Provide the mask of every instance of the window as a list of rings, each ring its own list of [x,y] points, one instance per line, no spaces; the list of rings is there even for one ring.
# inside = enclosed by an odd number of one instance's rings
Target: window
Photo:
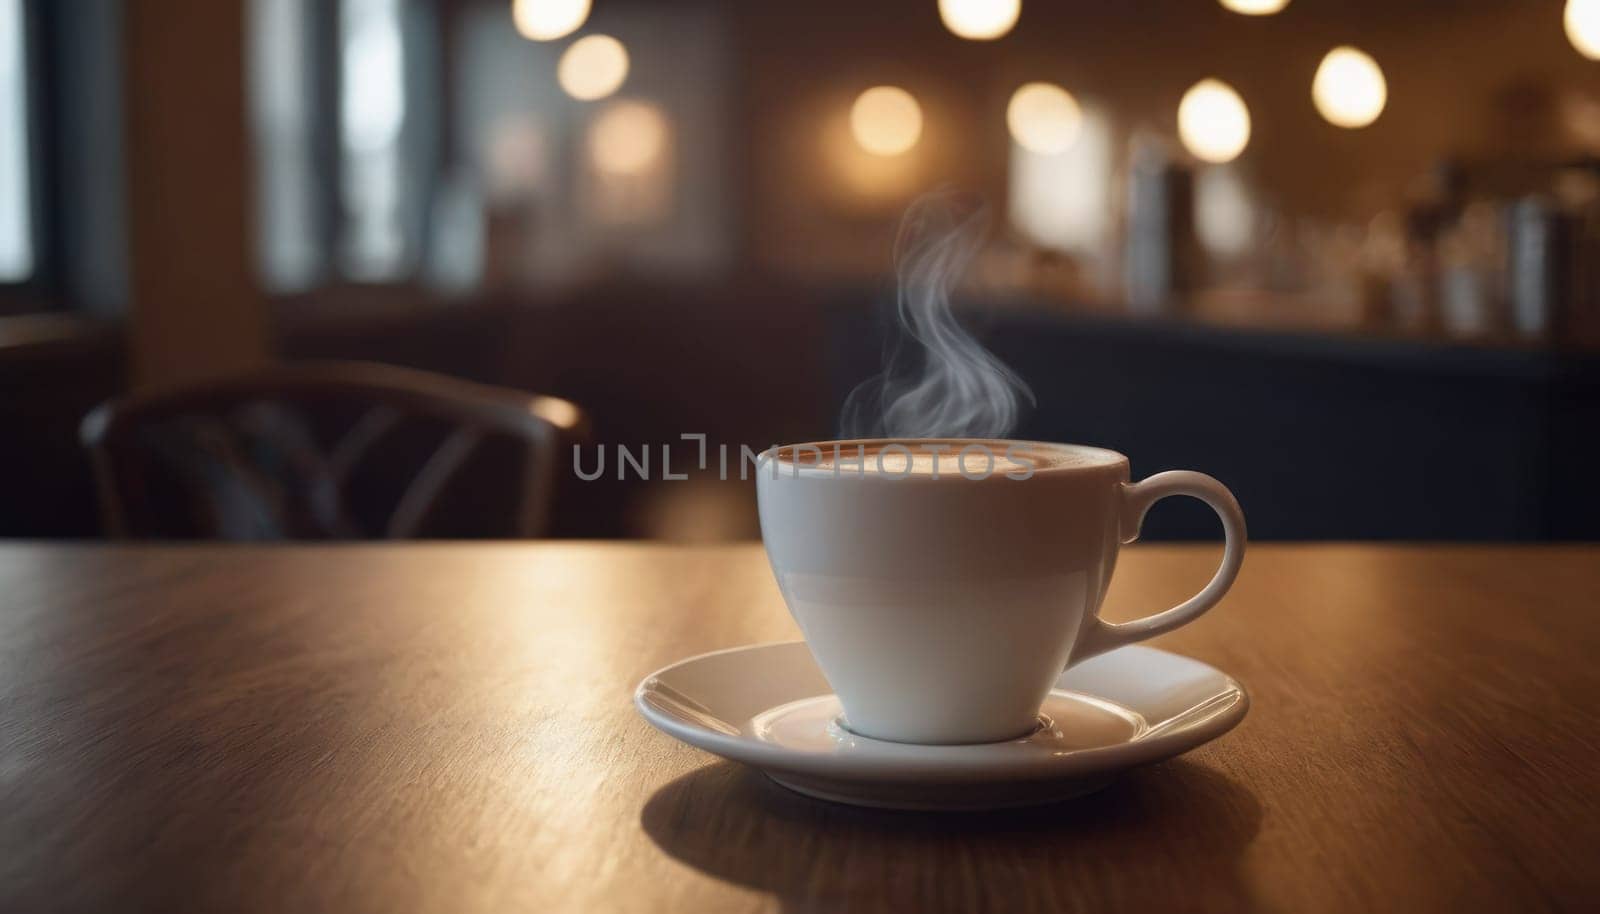
[[[403,129],[406,118],[406,53],[402,37],[401,0],[342,0],[340,23],[340,130],[341,198],[345,220],[341,241],[341,260],[346,274],[357,280],[381,280],[394,278],[404,270],[406,249],[402,225]]]
[[[598,7],[591,21],[570,40],[531,42],[516,31],[505,4],[470,6],[458,31],[453,113],[458,162],[480,188],[483,229],[483,272],[489,284],[533,286],[581,281],[621,270],[664,276],[704,275],[723,268],[733,255],[728,212],[726,97],[727,36],[714,9],[675,4]],[[613,95],[585,101],[563,91],[558,74],[561,57],[578,37],[604,34],[627,49],[626,78]]]
[[[387,283],[413,280],[421,270],[425,219],[436,192],[434,149],[437,143],[434,28],[427,5],[414,0],[252,0],[250,27],[252,120],[257,156],[257,259],[265,286],[273,292],[301,293],[329,281]]]
[[[251,95],[253,123],[259,152],[256,172],[258,261],[266,288],[278,292],[299,292],[311,287],[323,272],[318,214],[314,113],[312,108],[317,70],[310,58],[314,46],[311,0],[255,0],[251,9]]]
[[[23,282],[33,277],[35,265],[32,189],[33,178],[30,159],[31,132],[28,105],[28,67],[23,0],[0,0],[0,282]]]
[[[327,283],[424,284],[439,292],[467,292],[487,284],[555,285],[630,268],[685,274],[720,269],[732,255],[724,186],[726,35],[715,12],[632,6],[598,15],[592,29],[635,50],[625,82],[615,96],[580,102],[559,88],[558,62],[573,40],[530,42],[515,29],[509,3],[438,4],[415,0],[251,0],[251,105],[256,154],[258,263],[266,288],[277,293],[313,292]],[[445,71],[444,39],[455,42]]]

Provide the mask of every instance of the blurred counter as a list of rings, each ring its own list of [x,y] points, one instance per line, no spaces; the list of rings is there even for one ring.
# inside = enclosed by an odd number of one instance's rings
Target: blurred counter
[[[1199,323],[1055,315],[1030,309],[994,311],[982,327],[986,344],[1029,383],[1038,401],[1017,436],[1103,445],[1129,454],[1136,477],[1175,467],[1204,470],[1228,483],[1244,505],[1254,537],[1277,539],[1495,540],[1600,539],[1600,486],[1592,472],[1600,463],[1600,357],[1529,348],[1460,345],[1424,340],[1244,329]],[[839,308],[830,336],[840,349],[832,387],[837,398],[876,369],[881,347],[868,315]],[[1162,505],[1145,527],[1151,538],[1211,538],[1216,520],[1200,505]]]

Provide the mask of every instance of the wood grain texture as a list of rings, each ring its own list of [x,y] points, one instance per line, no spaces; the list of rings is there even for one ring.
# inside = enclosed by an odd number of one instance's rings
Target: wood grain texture
[[[691,653],[795,636],[758,546],[699,548],[603,544],[275,547],[7,546],[0,549],[0,911],[336,911],[340,912],[1002,910],[1451,911],[1584,910],[1600,890],[1600,667],[1600,549],[1583,547],[1256,546],[1223,606],[1160,644],[1219,665],[1251,689],[1254,708],[1238,731],[1182,759],[1133,773],[1102,793],[1064,806],[1007,814],[950,816],[862,811],[806,800],[652,731],[630,707],[631,688],[648,672]],[[1133,547],[1114,582],[1107,616],[1125,619],[1183,599],[1211,574],[1217,546]]]

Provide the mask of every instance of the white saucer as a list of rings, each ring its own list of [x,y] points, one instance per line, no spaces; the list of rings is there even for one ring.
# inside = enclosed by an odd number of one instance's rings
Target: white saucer
[[[1124,647],[1080,663],[1062,674],[1042,709],[1040,729],[1009,742],[937,747],[889,742],[856,735],[840,725],[841,709],[803,641],[737,647],[680,661],[647,677],[637,688],[634,701],[645,718],[658,729],[718,756],[756,766],[777,782],[803,794],[853,805],[911,809],[989,809],[1056,801],[1098,789],[1123,770],[1178,755],[1224,734],[1244,717],[1250,700],[1238,682],[1200,661],[1143,646]]]

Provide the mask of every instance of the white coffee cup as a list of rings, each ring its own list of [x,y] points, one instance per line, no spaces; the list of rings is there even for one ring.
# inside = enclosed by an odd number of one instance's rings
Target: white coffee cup
[[[1245,520],[1235,498],[1219,481],[1200,473],[1171,470],[1130,485],[1127,457],[1098,448],[1035,442],[951,439],[939,440],[822,442],[769,449],[758,461],[758,503],[764,543],[781,592],[844,710],[844,726],[863,736],[900,742],[946,744],[1000,741],[1025,735],[1036,726],[1039,709],[1062,669],[1087,657],[1167,632],[1192,621],[1220,601],[1239,572],[1245,548]],[[1112,625],[1097,616],[1122,543],[1136,540],[1143,516],[1153,502],[1171,495],[1191,495],[1209,504],[1222,520],[1226,543],[1220,569],[1201,592],[1178,606],[1136,621]]]

